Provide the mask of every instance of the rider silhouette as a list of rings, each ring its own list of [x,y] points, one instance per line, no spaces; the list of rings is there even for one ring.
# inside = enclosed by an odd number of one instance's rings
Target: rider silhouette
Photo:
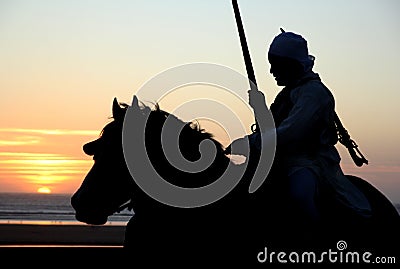
[[[261,130],[264,144],[272,137],[271,132],[276,132],[276,150],[280,169],[284,171],[288,184],[289,203],[294,212],[299,213],[300,218],[306,225],[318,222],[321,216],[316,200],[317,195],[321,186],[327,186],[331,191],[338,202],[345,207],[363,217],[369,217],[371,213],[370,205],[364,194],[345,177],[340,166],[340,157],[335,145],[338,141],[338,137],[334,119],[335,112],[334,108],[335,104],[334,97],[330,91],[323,83],[317,73],[313,72],[314,56],[309,55],[307,42],[301,35],[283,31],[273,39],[268,52],[268,60],[271,66],[270,72],[274,77],[278,86],[285,86],[278,94],[270,107],[275,123],[275,130]],[[235,140],[227,147],[226,152],[232,154],[244,155],[247,150],[248,140],[256,148],[261,149],[261,142],[257,133]],[[260,91],[253,91],[248,91],[250,104],[253,108],[257,119],[261,119],[268,111],[264,94]]]

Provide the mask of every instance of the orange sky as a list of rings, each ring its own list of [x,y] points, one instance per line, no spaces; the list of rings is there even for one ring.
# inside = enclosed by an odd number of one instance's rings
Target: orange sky
[[[92,159],[82,153],[82,145],[96,138],[111,114],[112,99],[117,96],[121,102],[129,102],[140,86],[157,74],[169,68],[186,63],[205,62],[220,64],[246,74],[230,1],[156,1],[86,1],[22,1],[3,0],[0,4],[0,34],[1,38],[0,69],[0,191],[36,192],[39,187],[47,187],[58,193],[73,193],[92,164]],[[399,8],[399,1],[313,1],[309,4],[298,1],[255,1],[239,1],[259,88],[264,92],[269,104],[280,90],[269,72],[269,66],[266,60],[266,51],[271,40],[278,33],[280,27],[302,34],[309,42],[310,53],[316,56],[315,70],[335,95],[336,109],[344,125],[370,162],[368,166],[355,167],[346,150],[338,144],[342,159],[342,167],[346,173],[360,175],[376,186],[393,201],[400,203],[400,160],[399,89],[398,65],[400,61]],[[168,109],[193,97],[186,94],[166,101],[162,106]],[[216,133],[217,139],[226,144],[227,138],[217,129],[207,130]],[[244,111],[241,115],[246,127],[251,124],[251,115]],[[193,115],[200,114],[205,107],[192,108]],[[205,95],[217,98],[218,92],[209,91]],[[237,95],[245,95],[248,88],[243,88]],[[144,101],[155,101],[142,94]],[[230,107],[238,106],[228,102]]]
[[[2,191],[17,192],[35,192],[42,187],[46,187],[55,193],[70,193],[74,192],[92,164],[91,158],[85,156],[82,152],[80,145],[97,137],[100,131],[70,130],[21,129],[13,128],[0,129],[0,176]]]

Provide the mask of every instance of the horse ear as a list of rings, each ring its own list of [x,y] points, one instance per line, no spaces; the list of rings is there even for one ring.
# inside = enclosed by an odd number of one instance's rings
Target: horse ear
[[[119,102],[118,103],[116,96],[113,100],[112,111],[114,120],[115,119],[121,119],[119,118],[123,117],[123,109],[120,107]]]
[[[133,98],[131,106],[136,109],[137,108],[139,108],[138,99],[135,94],[133,97]]]

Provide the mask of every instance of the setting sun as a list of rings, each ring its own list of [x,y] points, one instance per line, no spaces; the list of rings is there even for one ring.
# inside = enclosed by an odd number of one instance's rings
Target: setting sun
[[[47,194],[51,193],[51,190],[47,187],[41,187],[37,189],[37,192],[40,193]]]

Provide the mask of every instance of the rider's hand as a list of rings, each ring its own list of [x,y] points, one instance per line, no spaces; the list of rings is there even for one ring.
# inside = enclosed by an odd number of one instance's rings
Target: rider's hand
[[[249,103],[252,108],[256,111],[260,111],[267,110],[267,107],[264,94],[260,91],[256,90],[249,90],[248,93],[249,99]]]
[[[248,157],[250,149],[251,150],[255,150],[255,149],[259,151],[261,150],[261,137],[260,133],[256,132],[258,133],[253,133],[251,134],[235,140],[224,150],[225,154],[238,155],[242,155]]]
[[[237,155],[241,155],[246,156],[249,154],[249,143],[248,136],[244,136],[233,141],[232,142],[225,150],[225,154]]]

